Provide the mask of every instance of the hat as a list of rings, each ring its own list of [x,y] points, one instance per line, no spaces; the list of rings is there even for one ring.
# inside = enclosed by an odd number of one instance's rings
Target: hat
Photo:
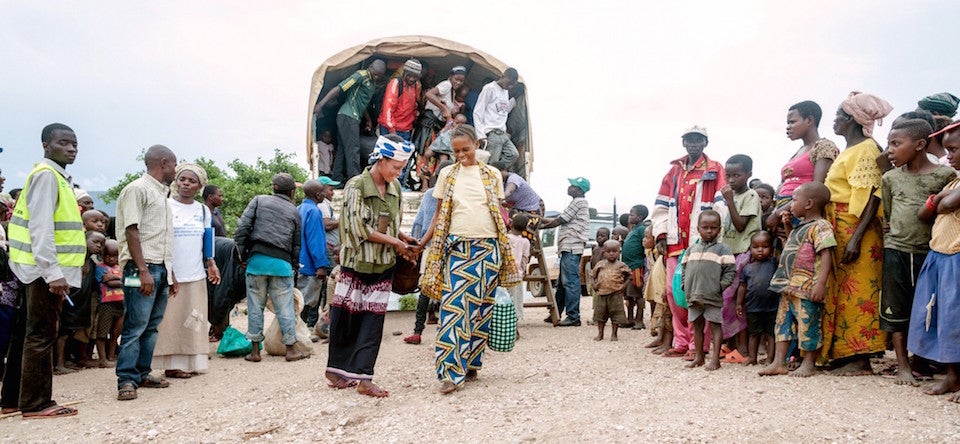
[[[340,185],[340,182],[334,180],[329,177],[325,176],[321,176],[317,179],[322,185],[336,186]]]
[[[685,130],[681,137],[685,138],[689,135],[694,134],[698,134],[703,136],[703,137],[708,139],[708,136],[706,128],[695,125]]]
[[[422,71],[422,67],[420,62],[416,59],[409,59],[404,63],[403,67],[405,72],[416,75],[420,75]]]
[[[567,178],[570,184],[579,188],[585,193],[590,190],[590,184],[589,180],[583,177],[577,177],[575,178]]]
[[[466,74],[467,72],[467,68],[461,65],[457,65],[459,66],[454,66],[451,70],[451,75],[462,74]]]
[[[295,180],[290,174],[286,173],[278,173],[273,176],[272,182],[274,190],[280,192],[287,192],[295,189],[297,185]]]
[[[944,92],[930,95],[921,99],[918,103],[918,108],[937,114],[953,118],[956,115],[960,98],[957,97],[949,93]]]
[[[945,133],[953,130],[960,126],[960,121],[957,121],[943,128],[942,129],[931,134],[929,137],[933,137],[938,136]]]

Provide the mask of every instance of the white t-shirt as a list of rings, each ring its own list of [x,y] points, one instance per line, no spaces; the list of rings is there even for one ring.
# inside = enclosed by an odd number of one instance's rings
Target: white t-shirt
[[[202,248],[204,228],[212,225],[212,219],[209,211],[204,211],[204,205],[196,201],[189,205],[181,203],[172,198],[168,199],[173,221],[173,271],[178,282],[192,282],[205,279],[206,275]]]
[[[461,166],[452,195],[452,210],[449,234],[456,235],[466,238],[496,238],[498,233],[496,224],[490,215],[487,203],[487,197],[478,165],[471,166]],[[494,178],[497,188],[497,195],[493,197],[499,201],[503,199],[503,187],[500,172],[493,168]],[[437,184],[444,184],[452,165],[441,170],[437,180]],[[435,186],[434,191],[434,197],[442,200],[444,196],[442,186]]]
[[[474,123],[479,137],[484,138],[486,134],[495,129],[506,131],[506,124],[509,113],[515,104],[515,100],[512,105],[508,91],[500,87],[496,80],[485,85],[481,91],[474,109]]]
[[[452,84],[449,80],[445,80],[436,85],[439,92],[438,97],[439,95],[440,100],[447,108],[449,110],[453,111],[455,107],[454,96],[454,92],[452,89]],[[426,109],[434,112],[437,117],[443,118],[441,109],[428,100],[425,106]]]

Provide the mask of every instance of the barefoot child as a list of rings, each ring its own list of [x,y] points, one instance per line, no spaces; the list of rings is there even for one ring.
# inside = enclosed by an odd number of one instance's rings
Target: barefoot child
[[[662,354],[672,346],[673,340],[673,333],[672,316],[669,307],[664,298],[666,291],[666,265],[662,255],[655,248],[656,243],[651,230],[647,228],[644,239],[644,246],[647,251],[646,262],[649,268],[648,278],[644,288],[644,299],[653,304],[651,321],[657,337],[645,347],[653,348],[652,353],[657,354]]]
[[[96,231],[87,231],[85,235],[86,241],[86,256],[85,261],[81,269],[82,273],[81,287],[71,292],[69,296],[69,300],[65,300],[63,304],[58,332],[56,361],[53,374],[62,374],[73,373],[77,371],[66,367],[66,347],[69,339],[80,329],[90,327],[91,296],[99,293],[96,278],[96,264],[90,256],[101,254],[105,240],[104,234]],[[80,363],[82,366],[84,357],[80,356]]]
[[[790,210],[782,212],[782,222],[788,231],[788,238],[783,248],[778,267],[771,282],[771,290],[781,294],[776,323],[776,341],[774,361],[758,373],[762,376],[781,375],[789,373],[785,361],[790,342],[796,339],[803,356],[802,366],[790,373],[794,376],[807,377],[814,375],[814,366],[823,344],[823,337],[821,329],[824,305],[828,282],[832,273],[832,263],[833,251],[837,245],[831,225],[823,218],[823,209],[830,200],[830,193],[826,186],[818,182],[808,182],[797,188],[794,192]],[[793,228],[791,220],[795,217],[801,219],[801,224]]]
[[[736,273],[735,259],[728,246],[717,241],[721,230],[721,215],[713,210],[704,210],[698,217],[698,230],[700,240],[688,248],[682,262],[682,286],[688,302],[688,322],[693,324],[695,351],[694,361],[687,365],[688,369],[703,366],[709,371],[720,368],[719,355],[723,337],[722,322],[723,291],[731,285]],[[712,340],[709,361],[705,361],[704,347],[705,325],[709,326]]]
[[[603,245],[606,241],[611,239],[611,233],[608,227],[601,227],[596,230],[595,239],[596,244],[592,249],[590,255],[582,254],[579,266],[579,273],[587,279],[592,275],[586,271],[586,264],[589,263],[592,270],[597,264],[603,260]],[[593,282],[585,282],[588,292],[593,295]]]
[[[748,353],[746,365],[756,365],[758,361],[758,352],[761,341],[765,342],[768,358],[772,363],[772,356],[775,344],[773,336],[780,295],[769,290],[770,282],[777,267],[777,262],[772,258],[773,244],[773,236],[767,231],[757,231],[751,238],[750,250],[751,262],[745,265],[742,270],[737,291],[737,311],[740,316],[746,315],[749,338],[748,343]]]
[[[744,363],[743,353],[747,353],[746,319],[737,309],[736,299],[739,286],[739,272],[750,259],[750,250],[751,236],[761,229],[761,217],[762,213],[759,195],[747,185],[752,173],[753,161],[749,156],[738,154],[729,158],[724,166],[727,183],[720,191],[730,212],[724,219],[723,242],[729,247],[734,256],[737,273],[732,283],[723,293],[723,323],[722,328],[724,340],[736,338],[737,350],[728,353],[727,362]]]
[[[99,367],[104,368],[109,366],[108,361],[116,355],[117,340],[122,328],[123,316],[123,295],[122,272],[118,264],[118,244],[116,240],[108,239],[105,244],[102,256],[104,260],[96,266],[96,278],[100,286],[100,298],[97,310],[95,335],[97,352],[99,360]]]
[[[603,260],[594,267],[592,273],[592,284],[597,295],[594,301],[594,320],[598,326],[598,335],[594,340],[599,341],[603,340],[606,320],[610,319],[612,329],[610,341],[618,341],[618,326],[625,321],[623,294],[628,281],[631,277],[630,268],[624,263],[618,260],[620,253],[620,242],[611,239],[604,243],[602,252]]]
[[[622,254],[623,260],[630,268],[632,276],[631,280],[627,283],[625,295],[627,322],[624,326],[629,325],[634,329],[640,330],[646,328],[643,320],[644,304],[642,290],[644,283],[644,279],[646,256],[643,241],[647,227],[643,223],[649,213],[647,208],[642,205],[634,205],[631,209],[628,216],[628,226],[630,230],[623,241]]]
[[[880,309],[880,328],[892,334],[892,341],[898,364],[896,384],[918,386],[919,384],[913,374],[907,351],[907,338],[917,278],[929,250],[931,235],[930,217],[923,222],[918,219],[918,214],[928,196],[937,194],[957,176],[952,168],[931,162],[926,153],[927,140],[933,129],[927,121],[920,119],[897,119],[888,136],[888,147],[886,155],[893,167],[883,175],[881,184],[883,220],[888,228],[884,237],[882,285]]]
[[[960,351],[956,338],[960,337],[960,294],[956,279],[960,273],[960,203],[960,179],[955,178],[940,192],[929,197],[919,215],[926,220],[935,216],[930,244],[930,249],[917,280],[910,322],[907,348],[917,356],[945,364],[947,368],[946,376],[943,380],[924,389],[924,394],[935,395],[960,391]],[[943,129],[943,146],[947,153],[947,158],[954,169],[960,170],[960,121]],[[960,402],[960,395],[955,394],[948,399],[953,402]]]

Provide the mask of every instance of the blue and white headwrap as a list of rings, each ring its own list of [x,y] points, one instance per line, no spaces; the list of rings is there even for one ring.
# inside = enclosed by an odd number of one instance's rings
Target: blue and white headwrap
[[[414,151],[414,145],[408,141],[396,142],[384,136],[379,136],[373,151],[370,156],[369,161],[371,164],[380,159],[387,158],[402,161],[407,161],[412,155]]]

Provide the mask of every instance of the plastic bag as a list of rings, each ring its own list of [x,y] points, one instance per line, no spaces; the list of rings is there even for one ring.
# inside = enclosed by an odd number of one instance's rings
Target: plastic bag
[[[299,315],[304,306],[303,297],[299,289],[294,288],[294,316],[296,325],[295,330],[296,338],[295,349],[307,356],[313,354],[313,342],[310,340],[311,332],[309,328]],[[286,347],[282,342],[282,332],[277,318],[274,318],[271,324],[264,332],[264,338],[263,345],[264,349],[269,355],[276,356],[282,356],[286,354]],[[275,313],[272,303],[269,299],[265,307]]]
[[[493,307],[488,340],[489,347],[494,351],[507,352],[511,351],[514,347],[516,339],[517,325],[517,316],[513,301],[508,291],[501,287],[497,287],[495,294],[495,302]]]
[[[671,289],[673,294],[674,301],[676,305],[682,308],[688,308],[686,297],[682,285],[682,264],[686,251],[687,250],[683,250],[678,258],[678,260],[673,277]]]
[[[244,356],[252,352],[253,349],[251,341],[247,340],[244,334],[231,326],[227,326],[224,332],[216,351],[217,354],[226,357],[237,357]]]

